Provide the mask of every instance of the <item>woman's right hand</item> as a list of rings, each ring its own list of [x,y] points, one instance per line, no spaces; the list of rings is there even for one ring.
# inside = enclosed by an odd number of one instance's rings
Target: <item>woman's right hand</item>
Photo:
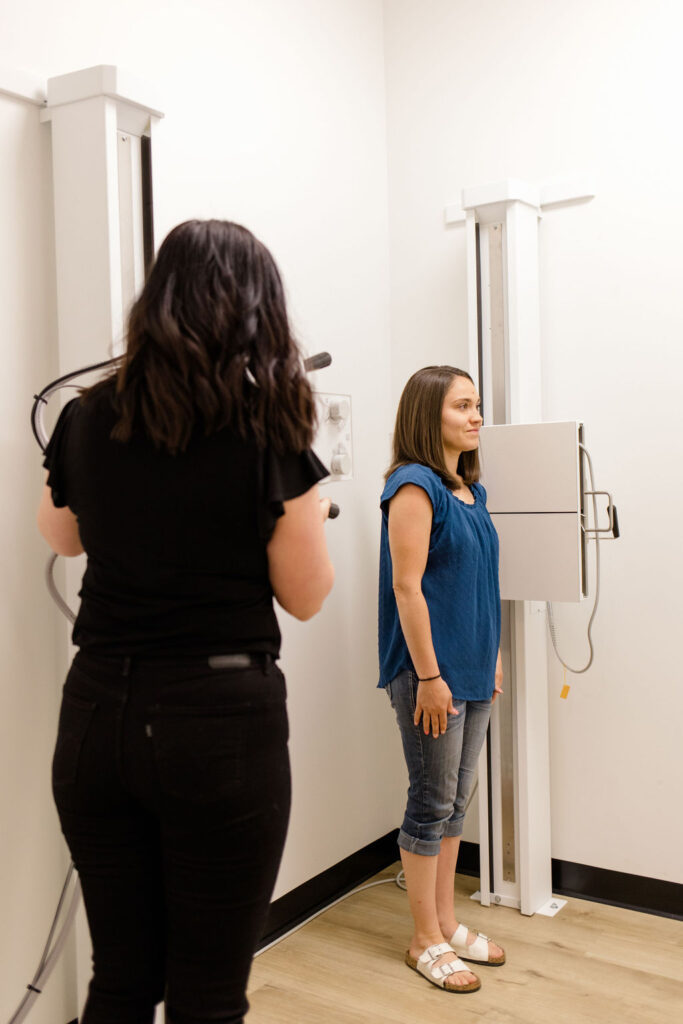
[[[436,679],[418,683],[416,699],[416,709],[414,719],[414,725],[419,726],[421,718],[425,735],[429,735],[431,730],[434,739],[446,732],[449,714],[459,714],[453,705],[451,690],[440,676]]]

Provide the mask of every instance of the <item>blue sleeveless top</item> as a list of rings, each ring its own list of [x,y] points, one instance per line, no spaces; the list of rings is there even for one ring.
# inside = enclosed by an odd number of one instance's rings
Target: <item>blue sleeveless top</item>
[[[414,484],[423,488],[432,503],[433,515],[428,557],[421,588],[429,610],[433,644],[442,678],[447,682],[456,700],[488,700],[493,692],[496,661],[500,638],[500,599],[498,579],[498,537],[485,505],[487,492],[479,482],[470,485],[475,504],[469,505],[456,498],[434,471],[420,464],[408,464],[397,469],[388,479],[380,500],[382,512],[379,589],[379,633],[380,687],[384,687],[402,671],[414,669],[401,628],[392,583],[392,566],[388,535],[389,501],[404,484]]]

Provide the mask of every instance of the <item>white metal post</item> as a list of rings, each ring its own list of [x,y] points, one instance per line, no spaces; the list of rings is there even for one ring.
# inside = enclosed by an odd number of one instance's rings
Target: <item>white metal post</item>
[[[506,655],[512,678],[507,679],[505,716],[500,705],[495,706],[490,728],[490,752],[482,751],[479,768],[481,790],[487,778],[487,756],[492,760],[489,782],[490,809],[480,793],[481,900],[519,907],[523,914],[533,914],[551,898],[550,814],[545,622],[538,605],[517,601],[506,604],[510,648]],[[468,256],[468,335],[471,373],[479,381],[487,422],[503,423],[538,422],[541,418],[541,375],[538,276],[538,222],[541,193],[525,183],[510,181],[463,192],[463,208],[466,212]],[[475,278],[472,264],[476,225],[480,227],[478,272],[481,292],[477,295],[469,283]],[[473,307],[477,318],[476,331],[481,333],[481,365],[474,344]],[[512,771],[512,788],[503,772]],[[489,842],[493,861],[489,865]],[[489,837],[489,810],[492,832]]]
[[[60,374],[110,358],[121,345],[126,311],[142,281],[141,192],[140,166],[131,141],[151,131],[152,124],[164,115],[149,100],[149,90],[112,66],[98,66],[48,80],[47,105],[40,118],[51,124],[57,287],[59,364]],[[77,988],[80,1006],[84,1002],[91,969],[91,948],[85,918],[81,910],[76,923]],[[75,610],[83,567],[81,559],[67,564],[66,599]]]

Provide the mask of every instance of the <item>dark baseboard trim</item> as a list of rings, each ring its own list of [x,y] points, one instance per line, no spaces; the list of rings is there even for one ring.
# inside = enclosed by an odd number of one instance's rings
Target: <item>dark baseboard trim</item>
[[[269,944],[294,927],[341,896],[347,893],[397,860],[399,856],[397,844],[398,828],[378,839],[271,903],[265,929],[258,948]]]
[[[593,901],[623,908],[679,920],[683,920],[683,884],[640,876],[576,863],[552,859],[552,884],[554,893]]]
[[[265,946],[397,860],[399,853],[396,843],[398,830],[394,830],[271,903],[264,935],[258,948]],[[554,859],[552,863],[552,888],[555,895],[569,896],[683,921],[683,885],[663,880],[655,879]],[[462,840],[458,863],[458,873],[479,877],[479,844]]]
[[[552,859],[552,889],[555,894],[583,899],[664,917],[683,920],[683,885],[665,880],[650,878],[561,860]],[[479,877],[479,844],[462,841],[458,865],[458,872]]]

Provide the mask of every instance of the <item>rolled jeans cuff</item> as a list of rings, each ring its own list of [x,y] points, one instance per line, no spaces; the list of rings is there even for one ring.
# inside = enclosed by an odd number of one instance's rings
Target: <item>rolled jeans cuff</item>
[[[407,852],[425,856],[436,856],[440,853],[441,839],[435,840],[428,840],[417,838],[408,834],[401,828],[399,831],[397,843],[399,847]]]

